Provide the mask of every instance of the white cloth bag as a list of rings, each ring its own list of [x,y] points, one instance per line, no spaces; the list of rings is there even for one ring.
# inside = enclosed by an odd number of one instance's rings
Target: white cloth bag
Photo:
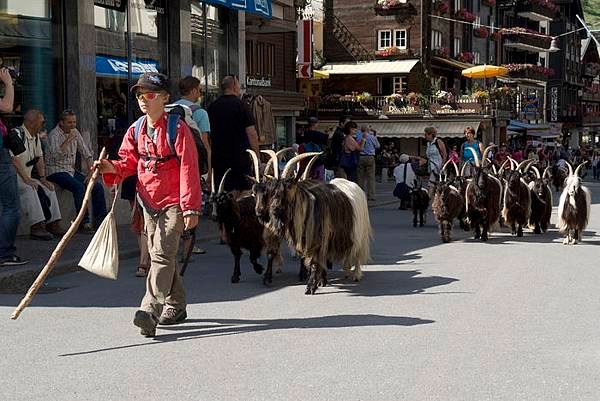
[[[114,207],[119,191],[115,189],[115,193],[111,209],[93,237],[87,249],[79,262],[79,266],[92,273],[104,278],[116,280],[118,275],[119,261],[117,230],[114,212]]]

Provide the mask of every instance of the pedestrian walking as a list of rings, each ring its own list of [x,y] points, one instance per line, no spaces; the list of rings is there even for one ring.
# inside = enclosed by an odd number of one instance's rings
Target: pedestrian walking
[[[192,230],[197,226],[201,208],[201,193],[197,151],[193,136],[187,124],[176,115],[170,115],[165,112],[165,106],[170,98],[168,78],[158,73],[144,73],[132,89],[144,114],[128,131],[119,151],[120,161],[98,161],[99,170],[107,184],[113,185],[134,174],[138,173],[137,198],[142,207],[151,261],[151,266],[146,282],[146,293],[134,318],[134,324],[141,329],[141,335],[155,337],[157,324],[169,325],[183,322],[186,318],[186,297],[182,279],[177,268],[177,253],[180,239],[185,230]]]
[[[460,163],[460,158],[458,152],[457,146],[455,145],[453,145],[449,154],[448,159],[449,160],[457,165],[461,164]]]
[[[192,118],[195,122],[200,132],[202,142],[207,152],[207,160],[208,170],[205,182],[210,186],[212,173],[211,168],[211,148],[209,135],[210,133],[210,123],[207,111],[202,108],[198,104],[203,94],[203,89],[200,80],[192,76],[186,76],[180,80],[178,85],[182,98],[174,103],[188,107],[192,113]],[[184,240],[183,249],[183,255],[188,254],[189,246],[192,246],[192,253],[199,254],[206,254],[205,250],[195,245],[190,243],[191,235],[189,240]],[[213,191],[209,187],[208,192]],[[202,189],[207,191],[207,188]]]
[[[463,164],[467,163],[467,167],[465,169],[465,176],[471,176],[474,170],[472,167],[475,163],[475,158],[473,154],[469,149],[472,149],[477,155],[480,161],[484,150],[483,144],[479,141],[475,139],[475,130],[469,126],[464,129],[464,135],[466,140],[461,146],[461,152],[460,152]]]
[[[238,196],[240,192],[252,189],[252,184],[247,177],[253,176],[251,160],[245,150],[250,149],[259,154],[259,144],[258,137],[253,116],[247,106],[240,99],[241,89],[239,79],[231,75],[224,78],[221,83],[223,94],[209,106],[208,111],[211,128],[210,137],[212,148],[212,165],[215,184],[219,183],[227,170],[231,169],[224,186],[225,191],[233,191]]]
[[[402,154],[399,158],[400,165],[396,166],[393,172],[395,178],[396,184],[393,195],[400,199],[400,203],[399,210],[407,210],[411,191],[414,187],[414,183],[416,176],[413,170],[410,158],[407,154]]]
[[[346,116],[340,116],[338,124],[330,140],[330,142],[326,160],[326,167],[334,172],[336,178],[347,178],[345,171],[340,165],[340,161],[343,150],[343,145],[345,136],[344,127],[350,120],[350,118]]]
[[[441,170],[444,163],[448,156],[446,147],[443,141],[437,137],[437,131],[435,127],[426,127],[424,130],[424,136],[427,143],[426,155],[427,157],[428,171],[430,175],[429,179],[430,187],[431,187],[438,182]]]
[[[87,146],[77,128],[77,119],[74,111],[67,109],[61,113],[58,124],[50,133],[48,139],[49,143],[45,162],[49,181],[72,193],[77,213],[81,209],[85,191],[85,183],[88,177],[75,169],[77,152],[79,153],[90,171],[93,161],[91,150]],[[100,225],[107,213],[104,189],[101,183],[95,182],[92,193],[92,207],[95,226]],[[94,227],[87,212],[82,223],[81,231],[85,233],[94,233]]]
[[[596,149],[593,154],[592,159],[592,165],[594,181],[600,179],[600,150]]]
[[[359,143],[354,138],[357,132],[357,124],[352,121],[345,123],[344,130],[345,135],[342,147],[342,153],[340,159],[340,166],[344,171],[347,179],[356,183],[357,181],[358,157],[358,153],[364,149],[364,145],[367,139],[363,137]]]
[[[21,200],[21,208],[30,228],[30,238],[36,240],[53,240],[54,236],[59,237],[65,234],[60,228],[61,215],[60,208],[53,184],[47,180],[41,142],[38,136],[44,127],[45,121],[44,115],[38,110],[31,109],[25,114],[23,125],[14,129],[17,134],[21,139],[26,151],[13,157],[13,162],[18,174],[18,187]],[[39,180],[32,177],[34,167]]]
[[[364,137],[365,141],[364,148],[360,151],[360,155],[358,169],[358,183],[366,194],[369,201],[375,201],[375,156],[376,152],[381,146],[377,138],[368,127],[362,126],[360,131],[357,136],[357,141],[360,143]]]
[[[321,152],[326,148],[328,140],[328,135],[322,132],[317,129],[318,123],[318,119],[315,117],[310,117],[308,129],[304,132],[304,142],[299,145],[298,153]],[[325,171],[324,158],[319,157],[313,166],[309,174],[309,178],[321,181],[325,181]],[[307,166],[309,161],[307,159],[300,161],[300,172],[304,171],[305,167]]]
[[[20,206],[17,179],[17,175],[11,159],[10,150],[14,155],[18,155],[25,150],[23,146],[12,140],[9,131],[0,118],[0,205],[1,209],[0,214],[0,267],[21,265],[28,264],[27,260],[21,258],[15,254],[16,249],[15,243],[20,217]],[[12,78],[9,72],[6,68],[0,68],[0,82],[4,87],[4,95],[0,100],[0,112],[4,112],[9,113],[13,111],[14,101],[14,88]]]

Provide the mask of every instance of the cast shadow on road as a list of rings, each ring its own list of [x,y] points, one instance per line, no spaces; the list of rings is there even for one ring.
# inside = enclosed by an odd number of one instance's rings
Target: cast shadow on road
[[[110,351],[115,351],[177,341],[182,341],[213,337],[217,337],[277,330],[304,329],[320,329],[387,326],[402,326],[407,327],[435,323],[433,320],[399,316],[387,316],[367,314],[363,315],[342,315],[302,318],[249,320],[239,319],[189,319],[183,324],[175,326],[159,326],[158,335],[153,341],[98,349],[58,355],[64,357],[79,356]],[[170,334],[161,334],[164,330]]]

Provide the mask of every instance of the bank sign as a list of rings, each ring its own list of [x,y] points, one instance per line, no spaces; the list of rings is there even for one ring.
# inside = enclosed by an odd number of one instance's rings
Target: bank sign
[[[126,4],[126,0],[94,0],[94,5],[109,9],[116,10],[121,12],[125,12],[127,3]]]
[[[237,10],[259,15],[270,19],[272,16],[272,9],[271,0],[205,0],[204,3],[220,6],[226,7]]]

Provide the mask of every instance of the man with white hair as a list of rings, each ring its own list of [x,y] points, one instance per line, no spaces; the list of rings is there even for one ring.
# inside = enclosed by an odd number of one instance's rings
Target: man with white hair
[[[414,181],[416,177],[410,162],[410,157],[406,154],[402,154],[399,158],[400,165],[396,166],[393,173],[396,181],[396,187],[393,194],[400,199],[400,203],[399,210],[406,210],[408,201],[410,197],[410,192],[414,187]]]
[[[61,216],[59,205],[53,184],[46,179],[46,172],[41,142],[38,136],[45,124],[44,115],[38,110],[32,109],[25,114],[23,125],[15,128],[25,147],[25,152],[11,157],[18,174],[18,187],[20,196],[22,216],[27,220],[30,227],[30,238],[37,240],[54,240],[54,235],[59,236],[63,235],[59,227]],[[31,178],[34,166],[40,180]]]

